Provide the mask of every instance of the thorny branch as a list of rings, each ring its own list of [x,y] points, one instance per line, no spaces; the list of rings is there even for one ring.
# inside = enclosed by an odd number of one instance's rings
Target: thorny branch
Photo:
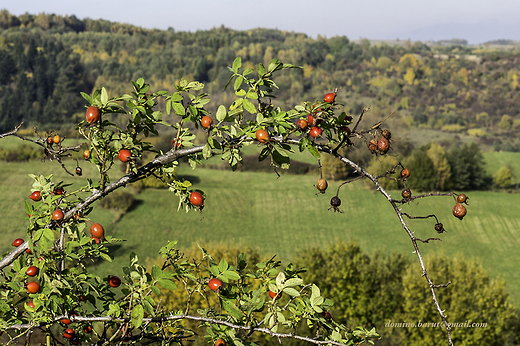
[[[411,239],[414,251],[419,261],[422,270],[422,274],[428,282],[434,303],[435,306],[442,320],[447,332],[448,341],[450,346],[453,346],[453,342],[451,338],[451,331],[446,316],[439,303],[435,289],[441,287],[445,287],[448,285],[435,285],[432,281],[427,272],[421,252],[417,243],[419,239],[415,237],[413,233],[409,228],[404,219],[403,214],[397,204],[400,203],[392,198],[390,194],[385,190],[379,182],[377,177],[373,176],[360,166],[349,159],[337,153],[325,146],[317,145],[317,149],[322,152],[328,153],[339,159],[340,161],[356,170],[360,174],[372,181],[376,188],[388,201],[392,206],[403,228]],[[421,196],[415,198],[424,197],[428,195],[437,195],[448,196],[453,194],[449,193],[447,194],[429,194]],[[298,142],[294,140],[289,140],[288,143],[293,144],[297,144]]]
[[[43,139],[39,136],[36,128],[34,128],[34,131],[38,138],[39,139],[35,139],[23,136],[17,133],[20,128],[23,124],[23,122],[14,129],[14,130],[0,135],[0,139],[10,136],[14,136],[19,138],[22,140],[31,142],[43,148],[47,159],[51,161],[57,161],[61,166],[69,175],[74,176],[74,174],[68,171],[62,160],[63,157],[71,157],[67,153],[70,151],[78,151],[79,149],[84,143],[79,144],[75,146],[67,147],[62,147],[60,142],[59,148],[55,149],[48,145],[45,139]]]
[[[406,200],[394,200],[378,181],[381,176],[374,177],[359,165],[325,145],[316,144],[316,149],[321,152],[330,154],[355,170],[363,177],[370,180],[376,188],[387,200],[393,208],[403,228],[410,238],[413,248],[421,267],[422,274],[428,283],[434,303],[446,329],[449,345],[453,346],[450,328],[445,314],[439,303],[435,289],[448,286],[451,282],[444,284],[434,284],[428,274],[417,241],[426,243],[430,240],[441,240],[437,238],[431,238],[424,240],[417,238],[409,228],[403,216],[410,217],[401,211],[398,205],[419,198],[434,196],[453,196],[453,193],[432,193],[415,196]],[[79,211],[83,210],[95,201],[128,184],[139,180],[144,176],[150,175],[155,168],[165,165],[185,156],[202,152],[204,145],[182,149],[174,148],[168,152],[154,159],[134,172],[126,174],[118,180],[100,190],[96,190],[89,196],[65,213],[63,221],[68,220]],[[292,338],[317,344],[343,345],[330,340],[320,341],[292,334],[274,333],[271,329],[236,325],[226,321],[196,316],[182,315],[166,317],[170,320],[181,319],[189,319],[225,325],[237,329],[254,330],[280,338]],[[0,261],[0,270],[13,262],[22,252],[29,248],[27,240]],[[74,316],[74,320],[128,322],[128,319],[117,319],[110,317],[88,317]],[[273,136],[270,141],[294,145],[300,144],[297,140],[284,138],[280,136]],[[0,135],[0,139],[12,135],[28,140],[16,134],[18,127],[12,132]],[[18,325],[9,327],[17,329],[33,328],[33,325]],[[365,108],[354,128],[354,133],[365,111]],[[242,137],[237,141],[253,141],[253,139]],[[44,146],[41,142],[30,140],[39,145]],[[154,322],[155,318],[143,320]],[[163,317],[156,321],[164,321]],[[227,146],[224,141],[221,146]]]

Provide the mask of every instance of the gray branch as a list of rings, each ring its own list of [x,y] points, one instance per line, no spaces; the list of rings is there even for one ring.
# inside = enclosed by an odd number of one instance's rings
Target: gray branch
[[[414,250],[421,266],[422,274],[427,280],[435,306],[442,320],[447,332],[449,345],[453,346],[450,329],[447,318],[438,301],[435,289],[441,287],[445,287],[445,285],[435,285],[432,281],[428,274],[419,248],[417,242],[419,240],[408,227],[396,202],[378,181],[378,178],[373,176],[363,168],[352,161],[326,146],[317,144],[316,147],[318,151],[330,154],[338,159],[345,164],[351,167],[360,174],[372,181],[377,190],[385,197],[392,206],[398,217],[403,228],[411,239]],[[79,211],[87,207],[95,201],[103,197],[119,188],[136,181],[149,174],[155,169],[175,161],[180,158],[185,156],[202,152],[203,146],[181,149],[173,149],[163,155],[156,158],[147,164],[139,168],[136,173],[130,173],[122,177],[101,190],[97,190],[73,208],[65,213],[62,223],[69,219]],[[287,334],[273,333],[271,330],[263,328],[255,328],[256,331],[262,332],[279,338],[288,337],[317,344],[321,344],[344,345],[331,341],[319,341],[291,334]],[[181,315],[168,317],[172,320],[183,318],[204,321],[226,325],[236,329],[246,329],[250,330],[252,327],[235,325],[228,322],[195,316]],[[6,256],[0,262],[0,270],[13,262],[23,251],[29,247],[27,241]],[[274,142],[298,145],[299,141],[291,139],[284,140],[282,136],[274,136],[270,140]],[[128,319],[114,319],[110,317],[97,317],[96,321],[105,321],[128,322]],[[31,325],[18,325],[21,329],[34,327]],[[447,195],[445,194],[429,194],[429,196],[438,195]],[[80,321],[82,317],[76,316],[75,319]],[[253,140],[251,139],[239,138],[239,140]],[[153,318],[149,320],[153,323]],[[10,327],[15,329],[15,325]]]

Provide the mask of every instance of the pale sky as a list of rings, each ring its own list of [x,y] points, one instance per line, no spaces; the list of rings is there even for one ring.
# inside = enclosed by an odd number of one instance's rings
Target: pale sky
[[[508,39],[520,41],[520,0],[315,0],[233,0],[191,0],[187,1],[167,0],[83,0],[0,0],[0,9],[7,9],[11,14],[19,15],[24,13],[37,14],[42,12],[64,15],[75,15],[79,18],[105,19],[111,21],[128,23],[147,28],[167,29],[171,27],[178,31],[192,31],[209,29],[223,25],[236,30],[244,30],[261,27],[305,33],[313,37],[321,35],[329,38],[335,36],[346,36],[353,41],[361,38],[376,39],[408,39],[425,41],[458,38],[467,39],[472,45],[498,39]]]

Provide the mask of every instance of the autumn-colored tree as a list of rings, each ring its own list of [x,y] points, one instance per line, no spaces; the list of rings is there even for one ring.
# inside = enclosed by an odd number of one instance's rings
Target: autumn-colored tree
[[[513,175],[511,170],[509,167],[503,166],[493,175],[493,181],[495,186],[499,188],[506,188],[510,187],[513,183]]]
[[[434,188],[438,191],[445,191],[450,188],[451,168],[447,159],[446,154],[444,150],[440,145],[436,143],[432,143],[430,147],[426,152],[427,156],[432,160],[434,166],[436,178],[436,182]]]

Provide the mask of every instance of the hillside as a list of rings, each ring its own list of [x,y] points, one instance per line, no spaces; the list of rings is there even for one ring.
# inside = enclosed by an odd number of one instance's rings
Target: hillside
[[[303,34],[266,29],[235,31],[224,27],[191,33],[186,32],[150,30],[119,23],[46,14],[14,16],[3,10],[0,15],[0,131],[8,131],[23,121],[27,127],[59,128],[77,122],[85,104],[78,92],[91,93],[96,87],[105,86],[113,94],[125,92],[131,81],[143,76],[154,88],[172,90],[171,85],[183,77],[203,81],[212,98],[211,108],[231,102],[231,93],[222,90],[229,77],[228,67],[236,56],[241,56],[245,67],[253,67],[260,63],[267,63],[273,58],[303,66],[303,70],[287,72],[276,80],[281,90],[274,102],[290,109],[303,99],[315,100],[326,91],[338,87],[344,110],[356,115],[365,104],[371,107],[374,119],[380,119],[395,109],[399,110],[392,125],[413,133],[416,128],[453,134],[450,144],[462,137],[469,136],[488,149],[520,151],[520,144],[515,134],[520,126],[520,96],[519,92],[520,60],[518,49],[504,50],[488,46],[447,45],[405,41],[401,46],[367,41],[352,42],[346,37],[321,38],[313,39]]]

